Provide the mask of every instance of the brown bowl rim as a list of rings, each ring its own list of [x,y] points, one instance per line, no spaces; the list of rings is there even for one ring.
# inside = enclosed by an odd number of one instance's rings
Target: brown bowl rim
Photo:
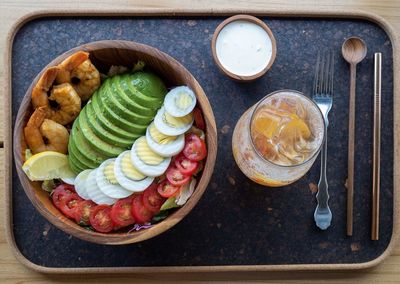
[[[213,35],[211,42],[211,46],[212,54],[214,61],[220,70],[226,75],[232,79],[238,81],[244,82],[248,82],[253,81],[263,76],[272,66],[275,60],[277,51],[276,40],[271,30],[268,25],[258,18],[254,16],[250,15],[243,14],[239,14],[230,17],[226,19],[218,25]],[[226,25],[230,23],[239,20],[248,21],[254,23],[258,25],[265,30],[270,37],[272,45],[272,53],[271,58],[269,62],[265,68],[261,71],[253,75],[247,76],[242,76],[231,72],[223,67],[217,56],[216,49],[216,41],[218,36],[220,32]]]
[[[25,193],[35,207],[44,218],[59,229],[70,235],[89,242],[108,245],[120,245],[134,243],[146,240],[156,236],[168,230],[182,220],[195,206],[205,191],[209,182],[214,168],[217,151],[217,135],[215,119],[211,106],[203,89],[193,75],[179,62],[176,59],[154,47],[136,42],[124,40],[103,40],[83,44],[75,47],[59,55],[40,71],[27,90],[22,100],[17,114],[13,131],[13,156],[18,176]],[[97,50],[107,49],[108,48],[115,48],[137,50],[141,50],[162,61],[166,61],[175,68],[180,68],[183,73],[186,73],[190,82],[196,87],[195,93],[202,111],[206,125],[206,140],[208,153],[202,174],[197,181],[196,188],[192,196],[185,205],[177,210],[162,221],[149,228],[138,231],[117,233],[102,233],[91,231],[85,229],[66,217],[61,212],[58,217],[52,213],[40,200],[36,194],[49,194],[40,189],[39,183],[30,181],[22,170],[24,136],[22,132],[23,127],[26,123],[26,117],[31,107],[31,96],[32,88],[42,74],[47,68],[58,64],[67,57],[73,53],[80,50],[89,52]]]

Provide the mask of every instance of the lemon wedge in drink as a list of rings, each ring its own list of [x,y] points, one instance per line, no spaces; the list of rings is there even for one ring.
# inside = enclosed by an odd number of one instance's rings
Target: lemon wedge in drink
[[[23,170],[31,181],[40,181],[61,178],[61,179],[74,178],[75,174],[70,169],[67,155],[53,151],[45,151],[40,153],[39,153],[32,156],[23,164],[22,168]]]

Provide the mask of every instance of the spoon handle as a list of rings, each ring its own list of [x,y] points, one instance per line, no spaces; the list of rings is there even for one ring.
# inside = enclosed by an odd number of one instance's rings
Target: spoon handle
[[[354,185],[354,159],[355,121],[355,107],[356,85],[356,65],[351,63],[350,68],[350,86],[349,109],[349,122],[348,145],[348,167],[347,190],[347,235],[352,237],[353,229],[353,207]]]

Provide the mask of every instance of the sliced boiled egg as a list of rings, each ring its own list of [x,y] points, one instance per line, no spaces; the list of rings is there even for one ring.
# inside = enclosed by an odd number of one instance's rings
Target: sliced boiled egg
[[[146,133],[146,140],[148,145],[154,152],[163,157],[171,157],[178,154],[183,150],[185,143],[185,138],[184,134],[177,136],[169,136],[162,133],[155,127],[154,122],[148,126]]]
[[[181,117],[177,117],[173,116],[167,112],[166,112],[164,107],[161,107],[158,111],[154,119],[154,123],[159,132],[169,136],[175,136],[183,134],[190,129],[193,123],[193,114],[191,113]]]
[[[91,171],[89,174],[85,184],[86,190],[88,195],[93,202],[97,204],[102,204],[111,205],[115,203],[116,199],[110,197],[104,194],[100,189],[98,185],[96,180],[97,172],[99,168],[96,169]]]
[[[114,166],[114,174],[116,179],[121,186],[126,189],[133,192],[140,192],[146,189],[153,181],[155,177],[148,177],[143,174],[137,170],[133,164],[132,165],[130,152],[129,150],[120,154],[116,159]]]
[[[164,105],[166,112],[175,117],[182,117],[188,115],[194,108],[196,104],[196,97],[193,91],[189,87],[185,86],[179,86],[169,91],[165,97],[164,101]]]
[[[96,181],[98,186],[103,193],[108,196],[112,198],[124,198],[130,196],[132,193],[132,191],[127,190],[120,185],[117,180],[114,173],[115,157],[104,161],[97,170],[96,177]]]
[[[159,155],[152,150],[147,143],[146,138],[143,136],[136,140],[132,147],[131,152],[131,161],[135,168],[142,173],[147,176],[154,177],[162,175],[166,170],[170,163],[171,158],[166,158]]]
[[[88,169],[81,172],[76,176],[75,181],[75,190],[78,195],[82,198],[86,200],[90,199],[90,198],[87,192],[86,186],[86,182],[88,178],[89,174],[93,171],[90,169]]]

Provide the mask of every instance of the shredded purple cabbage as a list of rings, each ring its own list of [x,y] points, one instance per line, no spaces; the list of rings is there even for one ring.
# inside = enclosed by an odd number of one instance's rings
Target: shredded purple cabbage
[[[143,224],[134,224],[134,226],[127,232],[130,233],[133,231],[138,231],[140,230],[149,228],[153,226],[151,223],[147,223]]]

